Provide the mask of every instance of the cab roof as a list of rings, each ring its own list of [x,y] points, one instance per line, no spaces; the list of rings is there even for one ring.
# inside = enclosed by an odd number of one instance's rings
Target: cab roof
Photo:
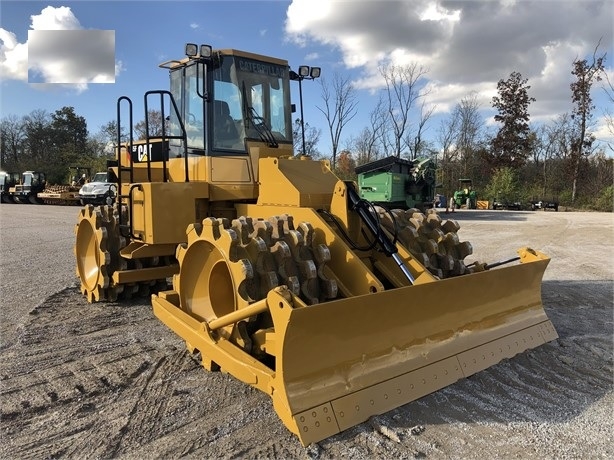
[[[217,50],[213,50],[213,55],[218,54],[224,56],[238,56],[242,57],[284,66],[288,66],[288,62],[285,60],[277,58],[244,51],[233,49],[221,49]],[[193,58],[185,57],[179,60],[171,60],[162,62],[158,67],[167,68],[171,70],[184,66],[196,59]]]

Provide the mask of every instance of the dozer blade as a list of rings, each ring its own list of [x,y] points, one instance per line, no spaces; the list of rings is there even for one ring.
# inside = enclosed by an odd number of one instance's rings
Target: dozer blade
[[[319,441],[364,421],[374,415],[383,413],[426,395],[526,350],[537,347],[558,337],[557,333],[545,314],[541,300],[541,281],[549,259],[541,254],[535,257],[521,250],[521,264],[452,278],[307,306],[283,287],[273,289],[258,305],[250,306],[255,314],[268,309],[274,323],[266,341],[267,352],[275,356],[274,368],[267,367],[211,329],[207,323],[198,321],[179,308],[178,295],[173,291],[153,297],[154,313],[202,355],[236,377],[270,394],[276,411],[287,427],[298,436],[304,445]]]

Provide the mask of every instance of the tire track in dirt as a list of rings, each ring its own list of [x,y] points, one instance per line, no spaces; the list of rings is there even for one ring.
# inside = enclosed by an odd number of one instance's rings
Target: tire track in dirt
[[[148,443],[126,452],[122,457],[140,459],[156,451],[156,458],[176,458],[188,455],[197,455],[202,458],[220,457],[224,453],[234,452],[236,447],[241,444],[241,440],[246,440],[248,446],[258,446],[267,441],[257,434],[262,432],[262,426],[271,426],[280,435],[271,438],[271,442],[276,443],[284,436],[293,445],[296,441],[277,417],[267,396],[225,374],[219,373],[208,373],[196,362],[188,358],[188,362],[193,362],[195,375],[187,376],[180,389],[176,389],[180,403],[169,416],[173,421],[153,435]],[[206,386],[206,391],[201,390]]]
[[[550,264],[542,290],[547,312],[561,339],[503,362],[440,391],[379,416],[305,449],[279,420],[267,395],[225,374],[206,372],[185,350],[183,342],[154,317],[148,298],[125,304],[88,304],[74,287],[49,297],[27,315],[15,335],[17,339],[0,350],[0,433],[0,458],[123,458],[130,459],[211,458],[453,458],[587,458],[614,458],[611,410],[614,406],[612,301],[614,284],[607,268],[588,276],[570,255]],[[496,250],[506,256],[517,244],[530,243],[531,236],[518,228],[509,231],[490,223],[474,227],[497,240]],[[559,234],[559,254],[582,253],[582,244],[575,245],[575,237],[589,230],[595,217],[583,215],[579,225]],[[555,214],[522,218],[537,219],[541,233],[551,228]],[[609,251],[605,248],[593,262],[596,267]],[[481,237],[461,236],[479,245]],[[596,239],[591,244],[604,243]]]
[[[13,456],[18,452],[31,454],[44,453],[45,458],[56,443],[61,440],[57,452],[62,455],[82,455],[99,451],[104,453],[105,436],[97,443],[91,438],[91,432],[112,433],[115,428],[101,414],[111,414],[110,421],[117,418],[114,414],[123,411],[125,390],[139,384],[138,376],[143,366],[153,355],[161,359],[165,358],[165,352],[139,340],[149,327],[159,327],[159,323],[152,317],[150,308],[132,305],[122,306],[107,304],[90,305],[81,300],[72,309],[69,305],[79,296],[75,289],[65,289],[34,309],[19,332],[17,343],[4,352],[0,372],[2,383],[0,394],[3,402],[1,411],[2,423],[12,422],[6,432]],[[44,439],[35,437],[36,426],[51,425]],[[72,428],[66,434],[66,423]],[[137,325],[144,330],[134,329]]]

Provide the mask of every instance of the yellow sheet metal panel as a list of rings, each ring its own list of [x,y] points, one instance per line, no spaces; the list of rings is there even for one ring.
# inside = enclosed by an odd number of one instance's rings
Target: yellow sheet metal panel
[[[249,159],[247,156],[239,157],[224,157],[210,157],[211,171],[211,182],[218,183],[249,183],[253,182],[253,175],[250,169]]]
[[[556,332],[547,318],[541,303],[541,278],[550,259],[529,249],[522,249],[522,264],[463,276],[308,306],[285,287],[274,288],[267,294],[266,304],[274,325],[274,332],[267,332],[266,347],[275,358],[275,369],[270,369],[207,325],[180,308],[180,296],[175,293],[153,296],[154,314],[189,343],[189,348],[201,351],[204,366],[210,370],[215,363],[227,372],[271,395],[274,407],[282,421],[305,445],[323,439],[363,421],[428,394],[524,350],[536,347],[556,337]],[[228,312],[228,317],[249,315],[247,311]],[[255,310],[260,313],[265,304],[261,303]]]
[[[178,302],[178,297],[174,291],[164,291],[152,296],[152,305],[155,316],[159,319],[178,335],[185,340],[196,350],[200,351],[203,357],[220,365],[223,370],[236,378],[269,394],[272,392],[270,384],[274,374],[271,370],[236,346],[223,339],[214,340],[205,323],[201,323],[180,309],[174,302]]]
[[[307,445],[311,443],[324,439],[340,432],[344,428],[340,428],[331,403],[327,403],[295,415],[294,420],[297,426],[298,435],[303,445]]]
[[[340,300],[293,310],[286,325],[281,351],[277,356],[277,371],[281,373],[292,413],[300,412],[481,345],[547,320],[541,302],[540,281],[548,261],[540,260],[535,262],[454,278]],[[276,318],[277,312],[273,310],[276,332],[280,332]]]
[[[461,369],[465,377],[471,375],[487,368],[499,362],[504,359],[512,357],[526,350],[534,348],[545,343],[544,338],[540,332],[540,325],[536,325],[531,327],[500,338],[458,354],[458,358],[461,365]]]
[[[186,241],[186,230],[188,225],[198,220],[196,213],[196,200],[200,198],[207,198],[209,193],[208,184],[203,182],[157,182],[139,184],[139,188],[134,191],[131,216],[133,220],[134,232],[139,234],[144,242],[150,244],[160,244],[177,243]]]
[[[426,395],[451,384],[463,377],[458,361],[455,357],[451,357],[393,378],[335,400],[332,404],[340,429],[344,430],[366,420],[373,415],[381,414]]]
[[[329,207],[335,184],[338,180],[328,167],[327,162],[296,159],[268,158],[261,158],[259,162],[259,172],[260,194],[258,198],[258,203],[264,205],[290,206],[294,207],[299,206],[315,208]],[[278,209],[276,215],[284,210]]]

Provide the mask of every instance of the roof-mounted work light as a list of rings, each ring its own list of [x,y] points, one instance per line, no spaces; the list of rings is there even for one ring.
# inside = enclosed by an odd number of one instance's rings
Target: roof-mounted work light
[[[305,77],[309,76],[310,68],[309,66],[299,66],[299,70],[298,75],[301,77]]]
[[[202,44],[200,47],[200,57],[205,58],[210,58],[212,54],[212,46],[210,45],[206,45]]]
[[[191,58],[196,57],[198,54],[198,46],[195,44],[191,43],[187,43],[185,46],[185,55]]]

